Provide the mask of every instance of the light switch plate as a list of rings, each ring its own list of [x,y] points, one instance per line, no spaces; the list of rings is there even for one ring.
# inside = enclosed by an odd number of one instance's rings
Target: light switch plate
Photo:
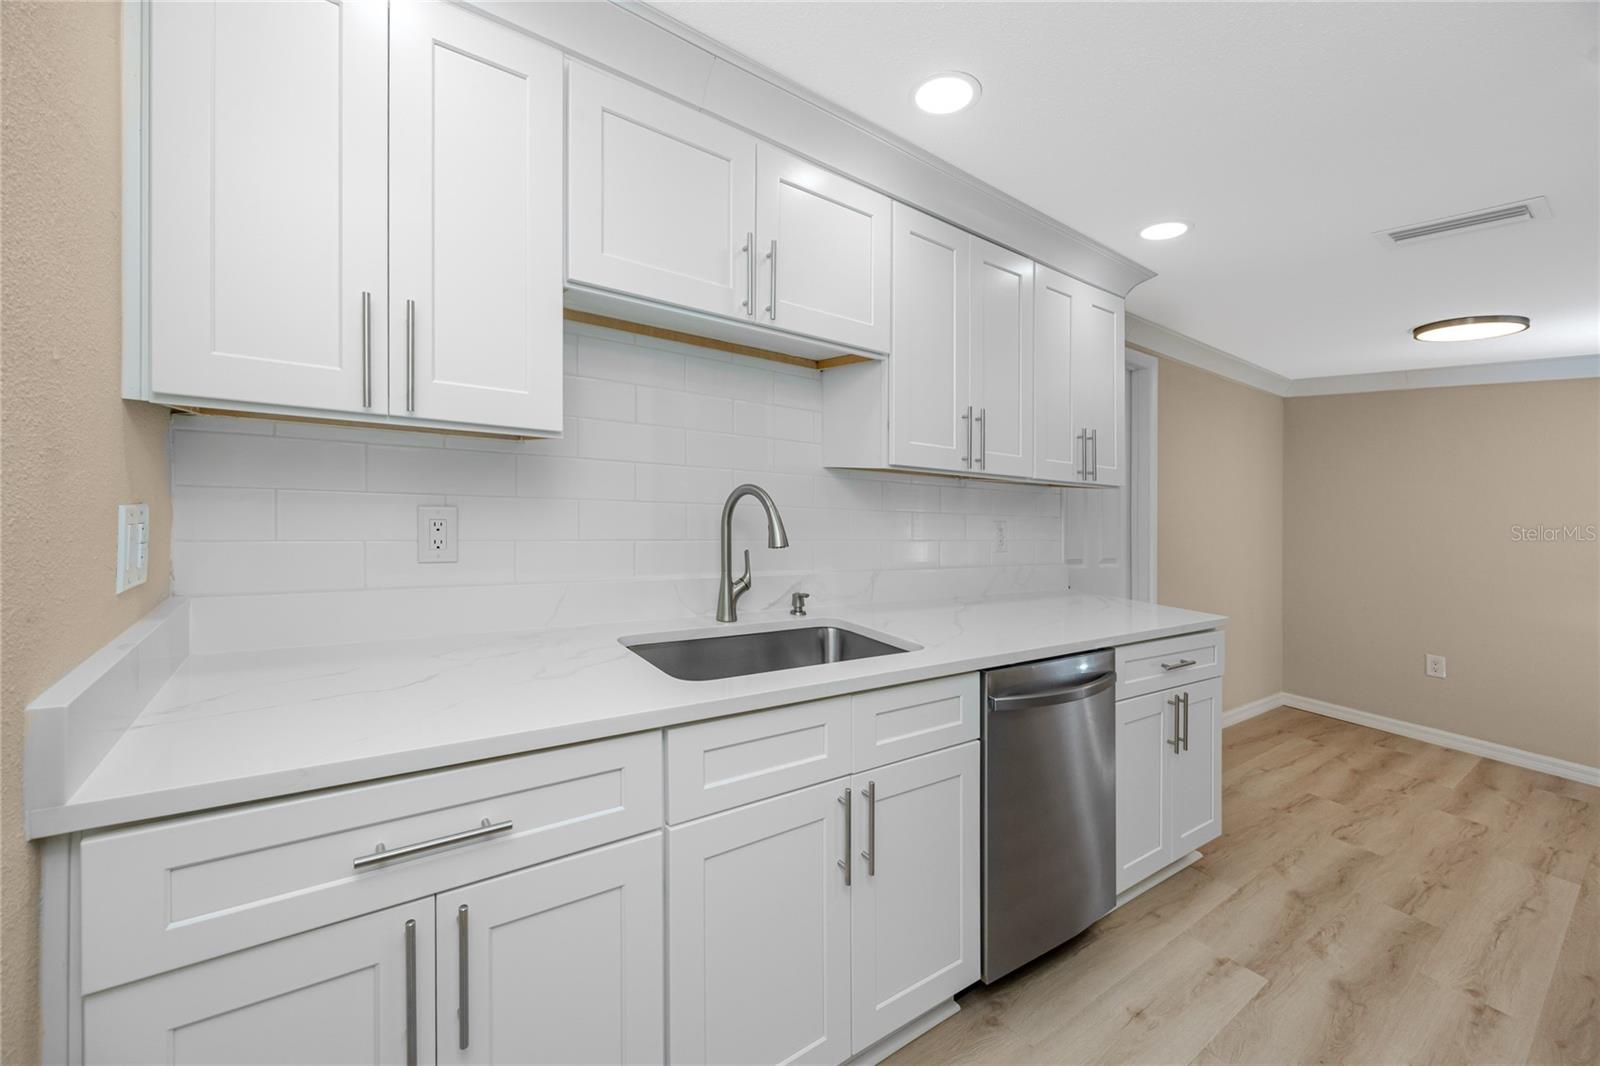
[[[118,505],[116,590],[118,594],[145,583],[148,574],[149,552],[149,505],[140,503]]]

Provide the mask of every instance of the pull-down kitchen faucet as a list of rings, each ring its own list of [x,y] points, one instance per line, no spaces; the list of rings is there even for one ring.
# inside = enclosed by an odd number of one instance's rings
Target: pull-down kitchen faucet
[[[737,620],[736,604],[739,597],[752,586],[749,550],[744,550],[744,573],[736,581],[732,575],[731,546],[731,524],[734,507],[743,496],[754,496],[764,508],[768,526],[768,547],[776,549],[788,547],[788,537],[775,502],[767,491],[754,484],[745,483],[735,488],[726,500],[721,517],[720,534],[721,569],[716,617],[719,622],[732,622]]]

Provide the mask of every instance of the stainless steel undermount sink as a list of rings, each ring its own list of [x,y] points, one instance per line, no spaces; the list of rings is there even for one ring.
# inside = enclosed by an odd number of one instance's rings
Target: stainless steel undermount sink
[[[695,681],[712,680],[895,654],[914,650],[834,624],[818,624],[809,626],[667,638],[648,637],[624,639],[624,646],[673,678]]]

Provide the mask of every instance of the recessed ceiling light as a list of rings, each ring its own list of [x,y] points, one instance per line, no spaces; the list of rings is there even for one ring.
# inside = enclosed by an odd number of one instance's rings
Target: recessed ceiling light
[[[1157,241],[1168,240],[1182,236],[1191,229],[1187,222],[1173,220],[1155,223],[1145,227],[1140,232],[1140,236],[1146,240]]]
[[[962,72],[945,72],[933,76],[924,81],[914,94],[914,101],[920,109],[930,114],[943,115],[958,112],[971,105],[978,98],[981,88],[977,80],[970,75]]]
[[[1492,315],[1459,317],[1427,323],[1413,329],[1413,338],[1419,341],[1436,342],[1466,341],[1496,338],[1521,332],[1529,328],[1531,322],[1527,317],[1511,315]]]

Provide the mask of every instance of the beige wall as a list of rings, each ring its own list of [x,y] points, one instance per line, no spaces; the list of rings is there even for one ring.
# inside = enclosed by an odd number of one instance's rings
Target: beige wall
[[[37,859],[21,832],[20,789],[23,708],[32,697],[151,608],[167,593],[170,516],[164,411],[120,400],[120,201],[119,9],[114,3],[5,2],[0,3],[0,88],[3,136],[0,144],[0,531],[0,798],[0,1061],[23,1063],[37,1060]],[[114,594],[116,503],[143,500],[152,508],[151,578],[146,585],[119,597]]]
[[[1600,524],[1600,382],[1591,379],[1300,398],[1288,400],[1285,540],[1286,689],[1296,694],[1591,765],[1600,763],[1600,541],[1516,541],[1511,527]],[[1448,679],[1434,681],[1423,674],[1426,652],[1447,656]]]
[[[1224,707],[1230,709],[1282,690],[1283,598],[1282,594],[1283,524],[1284,400],[1171,359],[1161,359],[1158,374],[1158,443],[1157,598],[1161,603],[1228,614]]]

